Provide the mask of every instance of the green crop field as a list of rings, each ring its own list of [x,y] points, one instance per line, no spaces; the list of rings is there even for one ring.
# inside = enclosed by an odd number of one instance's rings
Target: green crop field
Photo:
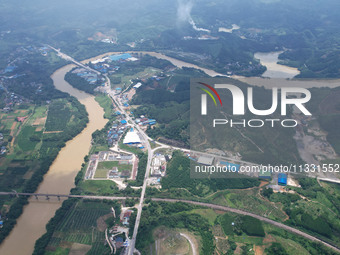
[[[112,195],[113,190],[117,189],[117,185],[113,181],[109,180],[88,180],[81,182],[79,185],[79,190],[80,188],[82,194],[87,194],[106,195]]]
[[[24,126],[18,136],[16,141],[21,150],[22,150],[25,152],[29,151],[34,150],[36,146],[38,143],[38,141],[33,142],[30,138],[34,135],[42,136],[42,132],[36,132],[35,129],[37,128],[30,126]]]
[[[121,172],[125,170],[127,170],[131,171],[132,169],[132,165],[130,164],[121,164],[117,161],[102,161],[104,162],[99,162],[97,168],[96,172],[95,177],[100,178],[105,178],[108,171],[115,167],[117,167],[119,172]]]

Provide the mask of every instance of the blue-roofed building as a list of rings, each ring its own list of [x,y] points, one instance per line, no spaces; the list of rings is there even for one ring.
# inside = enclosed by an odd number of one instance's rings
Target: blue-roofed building
[[[0,221],[0,226],[3,226],[3,221]]]
[[[121,115],[121,112],[120,111],[116,111],[116,115]]]
[[[222,166],[226,166],[228,170],[230,170],[232,172],[239,172],[240,166],[239,164],[230,163],[225,161],[220,161],[220,165]]]
[[[123,105],[124,107],[128,107],[130,105],[128,103],[124,103]]]
[[[122,125],[127,124],[127,121],[125,120],[121,120],[121,124],[124,124]]]
[[[283,173],[279,173],[278,176],[278,185],[285,186],[287,185],[287,174]]]

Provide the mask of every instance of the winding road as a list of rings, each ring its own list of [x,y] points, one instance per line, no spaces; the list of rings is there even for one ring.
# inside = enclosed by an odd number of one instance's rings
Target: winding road
[[[192,253],[192,255],[199,255],[197,252],[197,248],[195,246],[194,242],[191,238],[191,237],[184,233],[180,233],[180,235],[189,241],[191,247]]]

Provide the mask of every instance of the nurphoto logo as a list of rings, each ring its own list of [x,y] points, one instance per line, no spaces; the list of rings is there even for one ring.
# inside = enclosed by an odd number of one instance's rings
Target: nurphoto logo
[[[268,116],[274,114],[277,110],[279,103],[280,98],[280,116],[287,116],[287,109],[289,105],[294,106],[302,113],[307,116],[311,116],[312,115],[305,106],[303,105],[310,101],[311,97],[310,91],[304,88],[294,87],[284,87],[280,88],[274,87],[272,88],[271,107],[267,109],[257,109],[254,105],[254,96],[253,87],[248,87],[246,92],[246,98],[243,91],[237,86],[229,84],[214,84],[213,86],[202,82],[197,82],[206,88],[198,88],[204,92],[201,96],[201,116],[208,115],[208,100],[207,94],[211,98],[217,108],[218,104],[215,98],[216,96],[222,108],[223,105],[222,100],[220,95],[216,89],[228,90],[231,94],[232,98],[232,116],[242,116],[246,114],[246,107],[245,102],[247,98],[247,107],[250,113],[259,116]],[[237,125],[252,127],[261,127],[265,125],[265,123],[270,123],[271,127],[275,127],[275,122],[280,122],[282,127],[296,127],[299,123],[293,119],[253,119],[245,120],[245,119],[236,122],[231,119],[213,119],[213,126],[229,124],[232,126]]]

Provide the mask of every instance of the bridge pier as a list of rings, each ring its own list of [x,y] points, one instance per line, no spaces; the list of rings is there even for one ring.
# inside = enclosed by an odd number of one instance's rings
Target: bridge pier
[[[50,199],[48,195],[46,195],[46,200],[49,200]]]
[[[58,201],[60,201],[60,196],[58,194],[57,199],[58,197]]]
[[[38,200],[38,196],[36,194],[35,196],[36,200]]]

